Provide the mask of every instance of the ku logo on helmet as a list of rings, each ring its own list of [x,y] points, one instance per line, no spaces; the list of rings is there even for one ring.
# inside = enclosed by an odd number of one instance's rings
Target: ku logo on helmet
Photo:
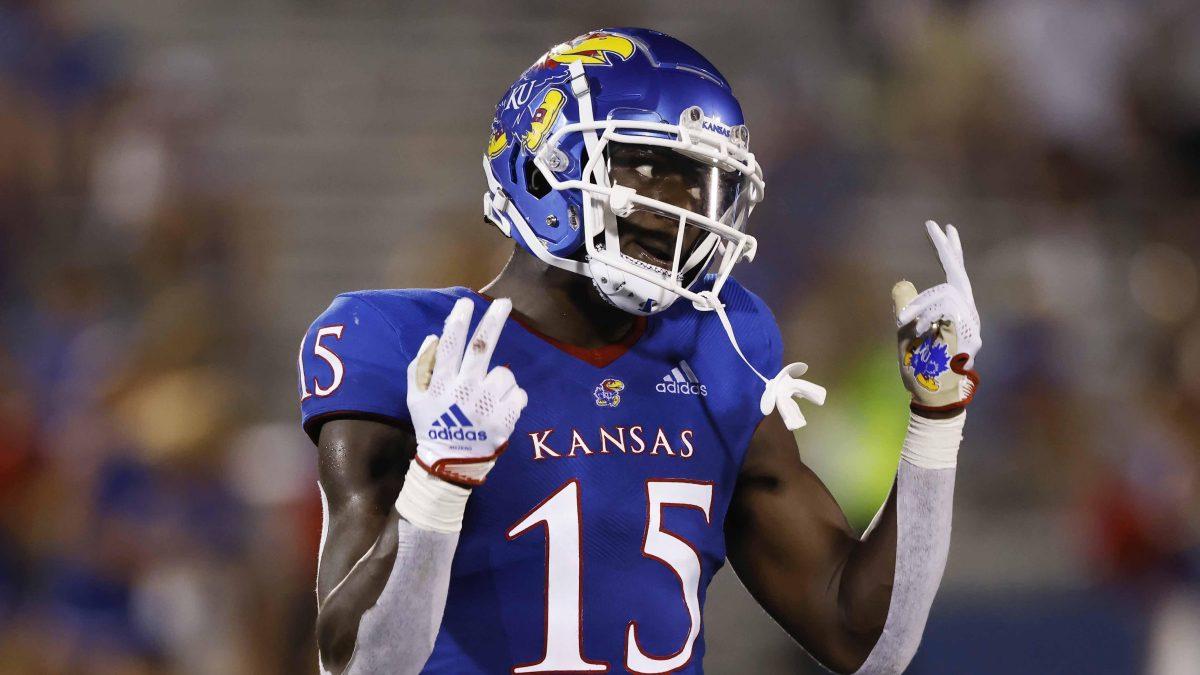
[[[572,42],[560,44],[549,51],[543,60],[543,67],[553,67],[579,61],[586,65],[612,65],[608,54],[614,54],[626,61],[633,53],[635,49],[633,42],[622,36],[604,33],[592,33]]]

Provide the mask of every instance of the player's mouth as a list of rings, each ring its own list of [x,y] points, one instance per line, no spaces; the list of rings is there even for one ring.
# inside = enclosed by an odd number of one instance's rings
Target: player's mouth
[[[665,232],[661,232],[656,228],[645,227],[620,218],[619,223],[623,235],[622,252],[635,259],[668,271],[672,268],[672,262],[674,258],[675,237]]]
[[[626,254],[632,253],[632,257],[665,270],[671,270],[672,264],[673,252],[655,243],[641,240],[636,240],[632,243],[631,250]]]

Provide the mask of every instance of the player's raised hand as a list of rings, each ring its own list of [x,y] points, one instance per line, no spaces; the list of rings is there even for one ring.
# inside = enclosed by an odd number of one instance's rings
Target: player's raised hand
[[[893,306],[898,329],[900,369],[905,386],[913,395],[913,409],[926,412],[954,410],[965,406],[973,397],[979,379],[971,368],[981,344],[980,323],[964,261],[961,243],[956,229],[949,224],[944,232],[933,220],[925,224],[927,234],[937,253],[948,281],[919,293],[910,282],[901,280],[892,288]]]
[[[464,298],[457,301],[445,322],[442,336],[429,335],[408,367],[407,403],[417,441],[416,463],[429,473],[455,485],[468,488],[481,484],[503,450],[528,399],[507,367],[488,368],[506,319],[511,310],[511,301],[503,299],[494,300],[468,340],[468,331],[474,306],[470,299]]]

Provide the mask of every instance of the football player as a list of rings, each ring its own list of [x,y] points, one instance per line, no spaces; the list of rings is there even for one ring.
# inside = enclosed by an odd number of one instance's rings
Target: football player
[[[726,79],[702,55],[671,37],[646,29],[607,29],[583,35],[542,55],[500,98],[484,158],[484,215],[516,244],[502,273],[485,289],[363,291],[339,296],[304,336],[299,359],[303,426],[320,448],[320,485],[325,511],[318,572],[318,638],[323,671],[335,673],[699,673],[704,652],[702,613],[707,585],[727,558],[755,599],[810,653],[837,673],[898,673],[905,668],[916,649],[947,558],[956,457],[976,378],[970,367],[980,344],[979,324],[956,230],[926,225],[948,281],[920,294],[906,281],[893,288],[901,377],[912,396],[911,417],[893,490],[865,535],[856,537],[832,496],[798,456],[792,432],[805,424],[796,400],[823,403],[824,389],[803,379],[805,364],[782,365],[781,333],[768,307],[731,277],[733,267],[756,252],[745,222],[765,189],[741,110]]]

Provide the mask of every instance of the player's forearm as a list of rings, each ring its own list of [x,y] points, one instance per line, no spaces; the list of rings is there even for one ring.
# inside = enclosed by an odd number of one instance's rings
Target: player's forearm
[[[413,525],[393,510],[377,542],[350,570],[343,579],[326,597],[318,613],[318,639],[323,673],[417,672],[431,653],[444,608],[452,563],[459,533],[434,531]]]
[[[846,600],[848,588],[866,589],[868,576],[863,574],[865,557],[857,556],[852,534],[831,529],[805,531],[806,536],[778,537],[764,528],[755,528],[754,521],[737,519],[729,529],[729,561],[744,585],[780,627],[818,661],[837,673],[851,673],[863,663],[880,635],[887,612],[887,599],[872,613],[864,610],[870,595],[854,589],[861,599],[850,603]]]
[[[918,648],[931,607],[941,581],[949,551],[956,458],[966,414],[945,419],[933,420],[915,415],[911,417],[899,466],[894,490],[895,512],[895,555],[894,578],[882,633],[856,675],[889,675],[903,672]]]
[[[394,560],[384,587],[374,604],[362,616],[356,627],[356,645],[344,672],[350,675],[364,675],[383,672],[400,674],[419,673],[432,652],[445,607],[452,563],[459,536],[458,532],[437,532],[421,528],[399,517],[389,529],[395,534]]]
[[[349,661],[353,652],[361,619],[364,613],[378,601],[396,561],[398,513],[393,509],[381,528],[374,542],[352,562],[345,559],[364,549],[344,541],[328,541],[322,556],[319,572],[319,595],[317,625],[318,646],[324,668],[335,673],[340,672]]]
[[[334,590],[340,586],[369,552],[386,550],[387,526],[393,507],[379,513],[372,509],[355,508],[344,506],[337,511],[326,509],[325,537],[318,560],[317,581],[317,591],[318,609],[322,608],[330,598]]]
[[[393,527],[396,516],[394,505],[415,447],[413,432],[390,424],[356,419],[336,419],[325,422],[319,434],[320,472],[319,487],[322,500],[324,522],[317,576],[317,596],[319,617],[330,602],[330,616],[352,615],[354,623],[374,601],[386,580],[395,546]]]

